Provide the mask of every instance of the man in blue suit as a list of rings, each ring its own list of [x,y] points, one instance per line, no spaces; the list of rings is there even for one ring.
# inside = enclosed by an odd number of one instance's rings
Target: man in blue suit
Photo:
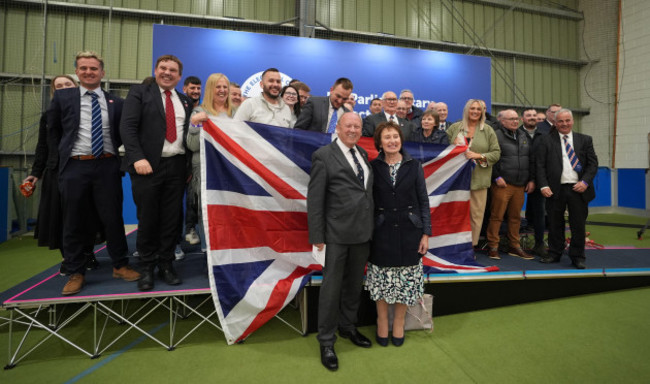
[[[123,198],[118,148],[121,144],[119,129],[123,100],[109,94],[101,89],[101,81],[104,75],[104,61],[96,52],[84,51],[77,54],[75,72],[79,79],[80,87],[60,90],[56,92],[48,112],[48,135],[50,151],[58,154],[59,168],[59,186],[62,198],[63,220],[63,232],[62,247],[64,259],[62,267],[70,276],[62,291],[62,295],[71,295],[80,292],[85,282],[85,269],[86,257],[83,253],[84,247],[94,241],[96,223],[90,222],[88,213],[95,209],[105,229],[107,249],[113,263],[113,277],[131,281],[139,280],[140,274],[128,266],[127,246],[122,215],[122,202]]]

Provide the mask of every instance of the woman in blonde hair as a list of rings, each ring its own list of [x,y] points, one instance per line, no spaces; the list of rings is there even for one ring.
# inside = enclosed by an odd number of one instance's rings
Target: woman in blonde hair
[[[191,116],[187,139],[187,146],[193,152],[192,159],[192,187],[198,203],[199,223],[199,235],[201,239],[201,244],[202,250],[206,249],[204,229],[202,219],[202,208],[200,196],[201,191],[200,174],[201,176],[200,161],[200,133],[203,123],[210,118],[214,117],[219,118],[232,119],[233,113],[232,103],[230,99],[230,83],[228,79],[224,74],[218,73],[214,73],[209,76],[205,85],[204,98],[202,104],[194,109]]]
[[[464,157],[477,163],[472,174],[470,191],[470,213],[473,247],[478,244],[487,198],[487,190],[491,184],[492,167],[500,158],[500,149],[495,132],[492,127],[485,123],[485,103],[476,99],[469,99],[464,107],[462,120],[451,125],[447,131],[449,142],[454,144],[468,147]]]

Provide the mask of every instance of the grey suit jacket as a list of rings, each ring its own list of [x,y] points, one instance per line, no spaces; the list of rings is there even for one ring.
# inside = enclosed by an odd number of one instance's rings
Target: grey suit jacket
[[[369,137],[373,137],[376,127],[383,122],[386,122],[387,120],[384,112],[383,111],[376,114],[370,115],[363,119],[363,136]],[[405,141],[410,140],[411,134],[416,128],[412,123],[405,119],[396,116],[398,120],[398,124],[400,125]]]
[[[368,167],[369,173],[366,178],[368,187],[363,187],[335,141],[315,151],[312,157],[310,179],[308,188],[307,203],[309,238],[311,244],[327,243],[342,244],[358,244],[366,242],[371,239],[373,228],[373,175],[367,154],[361,147],[355,147]]]
[[[329,97],[318,97],[314,96],[309,98],[306,104],[303,106],[295,124],[293,129],[300,129],[314,131],[324,133],[327,131],[328,116],[329,110]],[[346,108],[342,107],[345,113],[350,111]]]

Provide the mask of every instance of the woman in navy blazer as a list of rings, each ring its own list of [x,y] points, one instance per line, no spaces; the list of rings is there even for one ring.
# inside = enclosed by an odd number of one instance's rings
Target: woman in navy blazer
[[[398,347],[404,343],[404,324],[407,307],[415,304],[423,294],[423,276],[421,259],[428,249],[428,239],[431,234],[431,224],[428,198],[422,165],[403,150],[404,136],[399,126],[391,121],[378,125],[374,135],[375,146],[379,151],[379,156],[371,162],[375,178],[373,186],[373,197],[375,201],[375,225],[367,271],[366,287],[377,306],[377,342],[384,347],[388,344],[388,308],[390,304],[395,304],[392,332],[392,343]]]

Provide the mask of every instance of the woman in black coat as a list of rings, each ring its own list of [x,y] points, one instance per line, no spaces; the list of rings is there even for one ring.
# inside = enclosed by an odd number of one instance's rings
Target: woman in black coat
[[[40,199],[34,236],[38,241],[38,246],[46,246],[50,249],[60,249],[62,240],[62,217],[60,197],[58,186],[58,157],[56,153],[50,153],[47,140],[47,114],[45,111],[40,118],[38,139],[35,151],[35,156],[30,175],[24,179],[23,183],[30,182],[36,185],[40,179]],[[59,75],[52,79],[50,87],[50,99],[56,90],[68,88],[77,87],[77,83],[70,75]]]
[[[402,345],[404,341],[404,324],[407,307],[415,304],[424,293],[421,257],[428,251],[428,239],[431,234],[431,225],[428,196],[422,166],[401,148],[404,138],[399,126],[391,122],[379,124],[374,135],[375,146],[379,151],[379,156],[371,162],[375,176],[373,188],[375,207],[375,226],[368,265],[366,287],[377,306],[377,342],[384,347],[388,344],[388,306],[395,303],[392,333],[392,343],[397,346]]]

